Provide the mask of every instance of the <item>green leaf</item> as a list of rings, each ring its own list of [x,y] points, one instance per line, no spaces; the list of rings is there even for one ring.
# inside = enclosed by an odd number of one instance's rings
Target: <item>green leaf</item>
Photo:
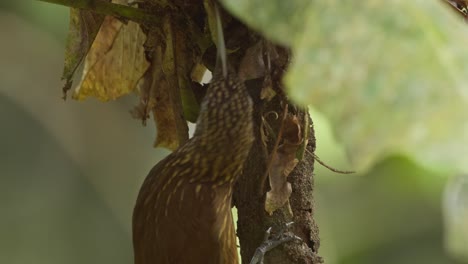
[[[468,91],[463,76],[468,76],[468,34],[466,25],[460,21],[439,1],[339,1],[314,0],[304,27],[308,29],[293,46],[296,59],[286,80],[290,96],[301,104],[311,104],[331,119],[337,136],[346,146],[350,157],[359,169],[366,169],[377,159],[391,152],[402,152],[425,164],[467,170],[468,144]]]
[[[325,114],[332,122],[336,135],[347,148],[348,154],[358,170],[365,170],[377,160],[390,153],[397,152],[404,153],[426,165],[455,169],[468,170],[468,89],[463,77],[468,75],[468,28],[442,0],[402,0],[384,1],[366,0],[356,1],[314,0],[308,5],[301,0],[285,1],[245,1],[223,0],[225,6],[252,27],[259,30],[272,39],[291,46],[295,59],[285,80],[289,94],[296,102],[305,105],[309,104]]]

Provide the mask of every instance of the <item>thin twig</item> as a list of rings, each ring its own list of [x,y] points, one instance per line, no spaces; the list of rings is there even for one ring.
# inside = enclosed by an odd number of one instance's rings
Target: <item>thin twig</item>
[[[315,160],[320,164],[331,171],[336,172],[334,173],[345,174],[352,174],[356,172],[354,171],[349,171],[339,170],[332,167],[328,165],[324,162],[320,160],[320,159],[315,153],[311,153],[310,151],[306,149],[307,152],[312,155]]]
[[[92,11],[98,14],[113,16],[119,18],[133,21],[137,23],[144,24],[159,24],[161,21],[161,19],[153,14],[142,9],[132,7],[99,0],[36,0],[39,1],[46,2],[65,6],[69,7]]]

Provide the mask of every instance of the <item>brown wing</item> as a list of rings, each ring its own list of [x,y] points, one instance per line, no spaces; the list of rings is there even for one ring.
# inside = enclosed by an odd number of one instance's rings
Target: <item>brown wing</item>
[[[133,222],[133,236],[135,260],[135,264],[176,264],[180,263],[233,264],[238,264],[235,235],[230,208],[230,186],[214,188],[208,185],[193,183],[188,183],[189,175],[169,180],[172,175],[166,175],[165,165],[171,160],[171,156],[169,156],[153,168],[142,186],[134,211]]]

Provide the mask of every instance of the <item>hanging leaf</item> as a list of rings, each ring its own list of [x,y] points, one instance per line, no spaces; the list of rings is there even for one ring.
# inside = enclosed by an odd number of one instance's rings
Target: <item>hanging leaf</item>
[[[64,98],[65,100],[67,91],[71,89],[72,85],[72,81],[74,74],[91,47],[100,27],[104,20],[104,16],[96,14],[91,11],[88,11],[72,8],[70,10],[70,18],[69,31],[65,53],[64,72],[63,70],[62,78],[67,82],[63,88]]]
[[[297,151],[303,141],[303,138],[299,122],[296,116],[292,115],[287,115],[284,121],[283,143],[278,148],[277,153],[272,153],[273,157],[272,164],[269,171],[269,179],[271,190],[266,194],[265,209],[270,215],[279,208],[285,206],[288,213],[292,216],[292,211],[289,202],[289,198],[291,194],[292,190],[291,184],[286,179],[298,163],[296,156]]]
[[[188,137],[188,127],[186,122],[183,117],[181,105],[175,102],[178,92],[168,81],[162,69],[162,63],[163,54],[162,47],[160,46],[154,48],[153,58],[151,65],[145,74],[140,86],[141,96],[140,104],[134,108],[131,112],[134,117],[140,119],[146,124],[146,119],[151,111],[157,130],[156,139],[154,145],[156,147],[161,147],[174,150],[187,141]]]
[[[196,64],[192,61],[193,65],[186,67],[182,58],[174,56],[176,50],[181,48],[176,41],[181,40],[177,37],[176,26],[172,23],[170,15],[166,15],[163,19],[162,29],[151,29],[148,33],[148,39],[145,44],[146,52],[151,59],[151,65],[145,74],[141,84],[141,104],[134,109],[133,114],[135,117],[142,113],[143,120],[148,112],[151,111],[157,127],[157,134],[155,143],[155,147],[162,147],[174,150],[184,143],[188,140],[188,127],[184,115],[181,93],[181,85],[185,85],[185,78],[190,79],[191,69]]]
[[[327,115],[333,123],[337,136],[347,147],[349,156],[359,169],[366,169],[378,159],[390,152],[402,152],[429,166],[447,167],[452,169],[467,170],[468,145],[468,90],[463,76],[468,75],[467,27],[441,1],[405,1],[377,2],[368,0],[356,2],[340,2],[339,7],[328,1],[314,1],[306,26],[309,31],[295,44],[296,60],[287,79],[290,95],[298,102],[312,105]]]
[[[73,98],[79,100],[83,100],[88,97],[93,96],[103,101],[113,100],[134,90],[149,65],[145,57],[144,49],[143,45],[146,39],[146,35],[142,31],[139,25],[133,22],[129,22],[125,25],[119,20],[113,17],[106,17],[98,34],[86,58],[82,80],[80,84],[75,91]]]

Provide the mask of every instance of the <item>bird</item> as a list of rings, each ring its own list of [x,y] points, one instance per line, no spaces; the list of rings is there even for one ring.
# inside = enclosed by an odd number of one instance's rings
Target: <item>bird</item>
[[[187,263],[222,264],[239,264],[234,223],[231,210],[231,203],[234,184],[240,175],[254,140],[253,125],[253,102],[244,84],[232,70],[227,70],[226,61],[222,61],[222,72],[218,63],[201,105],[194,135],[182,146],[154,166],[145,179],[140,189],[134,209],[132,223],[134,255],[134,264],[172,264]],[[223,60],[220,55],[218,50],[218,60]],[[222,38],[222,34],[217,34]]]

